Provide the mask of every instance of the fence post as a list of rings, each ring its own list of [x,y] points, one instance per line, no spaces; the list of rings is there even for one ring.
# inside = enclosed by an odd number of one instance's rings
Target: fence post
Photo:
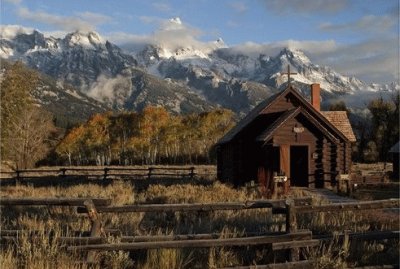
[[[104,170],[104,175],[103,180],[106,180],[107,179],[107,175],[108,175],[109,168],[105,167]]]
[[[344,255],[348,254],[349,248],[349,233],[352,231],[348,230],[345,230],[344,232],[344,236],[342,249],[344,253]]]
[[[289,198],[285,201],[286,213],[286,233],[293,233],[297,232],[297,224],[296,211],[295,204],[294,200]],[[289,250],[289,258],[288,256],[289,261],[298,261],[299,259],[299,250],[298,248],[294,248]]]
[[[349,196],[353,195],[352,194],[352,188],[351,179],[349,178],[346,182],[347,186],[346,184],[347,194]]]
[[[193,178],[195,174],[194,172],[195,168],[196,167],[191,167],[190,170],[190,174],[189,174],[191,179],[193,179]]]
[[[153,167],[149,167],[148,170],[148,179],[150,180],[152,175],[152,171],[155,169]]]
[[[15,185],[17,186],[20,182],[20,175],[21,171],[17,169],[15,172],[16,172]]]
[[[60,168],[61,176],[62,177],[66,177],[66,170],[68,169],[64,168]]]
[[[88,213],[88,216],[90,220],[92,225],[91,229],[91,233],[90,236],[93,237],[98,237],[105,234],[104,233],[104,232],[101,221],[98,214],[97,210],[92,200],[87,200],[83,203],[86,208]],[[88,263],[92,263],[96,262],[96,252],[92,251],[89,251],[87,255],[87,261]]]
[[[272,196],[272,199],[277,199],[278,193],[278,184],[277,180],[274,180],[274,184]]]

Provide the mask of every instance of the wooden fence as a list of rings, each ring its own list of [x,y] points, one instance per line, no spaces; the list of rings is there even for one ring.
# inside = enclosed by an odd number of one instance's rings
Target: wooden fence
[[[312,268],[313,261],[300,260],[299,248],[313,247],[319,245],[321,240],[332,240],[332,235],[313,236],[310,230],[297,230],[297,214],[309,213],[343,211],[368,210],[400,207],[400,199],[394,199],[375,201],[354,202],[338,204],[316,205],[311,205],[311,198],[304,198],[281,200],[265,200],[229,203],[166,204],[141,204],[117,206],[111,205],[111,199],[91,198],[0,198],[0,206],[77,206],[77,213],[86,213],[91,220],[92,228],[88,237],[59,237],[57,241],[69,245],[68,251],[82,251],[87,252],[87,262],[91,263],[96,262],[96,251],[110,251],[121,250],[128,251],[142,249],[177,248],[199,248],[235,246],[270,245],[273,251],[282,250],[288,250],[287,262],[282,264],[257,265],[257,268]],[[162,212],[173,212],[177,211],[188,212],[193,211],[208,212],[218,210],[247,210],[257,208],[270,208],[272,213],[285,215],[286,221],[286,232],[259,234],[252,236],[248,233],[245,237],[221,238],[219,234],[170,235],[161,236],[121,236],[121,243],[106,243],[106,229],[104,229],[100,213]],[[399,231],[374,231],[366,233],[346,233],[335,236],[344,240],[354,239],[361,240],[378,240],[399,238]],[[1,231],[0,235],[3,240],[10,240],[14,236],[25,231]],[[236,268],[254,268],[250,266],[235,267]]]
[[[146,168],[116,167],[92,168],[69,167],[61,167],[63,168],[47,169],[27,169],[11,171],[0,171],[0,179],[11,179],[20,180],[30,178],[61,177],[59,178],[73,177],[100,178],[105,180],[117,177],[120,178],[135,178],[146,179],[165,177],[181,177],[193,178],[197,175],[206,175],[197,171],[195,167],[150,167]]]
[[[388,187],[396,184],[396,188],[399,188],[399,184],[389,180],[389,177],[385,171],[380,171],[382,172],[377,172],[373,173],[369,172],[364,172],[352,173],[348,175],[343,176],[342,174],[335,183],[337,188],[338,193],[345,193],[350,196],[357,188],[369,187],[386,186]]]

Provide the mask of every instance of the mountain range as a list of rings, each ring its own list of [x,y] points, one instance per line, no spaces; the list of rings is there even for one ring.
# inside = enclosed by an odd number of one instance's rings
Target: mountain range
[[[309,84],[320,83],[322,92],[322,103],[326,105],[337,100],[344,100],[349,107],[355,109],[364,107],[369,98],[390,94],[400,89],[398,82],[386,85],[368,84],[354,77],[347,77],[328,67],[316,65],[300,50],[284,48],[276,55],[267,55],[263,53],[249,53],[234,47],[228,47],[221,38],[201,48],[183,44],[179,47],[169,48],[159,44],[143,44],[139,46],[118,46],[106,40],[96,32],[72,32],[62,38],[48,37],[36,30],[26,30],[22,27],[4,26],[0,34],[0,58],[12,61],[21,60],[29,67],[37,70],[53,80],[52,93],[45,87],[38,88],[35,97],[42,106],[51,106],[49,95],[60,100],[63,95],[65,102],[75,102],[76,106],[90,104],[87,110],[103,111],[108,109],[121,110],[141,110],[147,105],[160,105],[175,113],[199,112],[219,107],[228,108],[243,116],[261,101],[275,93],[287,84],[287,76],[281,75],[289,64],[296,75],[291,75],[292,83],[305,96],[309,96]]]

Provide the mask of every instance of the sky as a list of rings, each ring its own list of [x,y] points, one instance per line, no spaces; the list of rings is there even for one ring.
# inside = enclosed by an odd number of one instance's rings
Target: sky
[[[46,34],[61,37],[67,33],[78,30],[83,31],[96,31],[103,37],[116,44],[125,46],[150,42],[160,42],[168,46],[190,45],[194,47],[202,47],[221,37],[226,45],[250,53],[265,53],[272,56],[278,53],[281,48],[286,47],[303,50],[313,63],[330,66],[343,75],[354,76],[370,83],[388,83],[399,80],[399,0],[160,0],[156,1],[146,0],[70,0],[66,1],[56,0],[1,0],[1,15],[0,20],[2,25],[18,25],[36,29]]]

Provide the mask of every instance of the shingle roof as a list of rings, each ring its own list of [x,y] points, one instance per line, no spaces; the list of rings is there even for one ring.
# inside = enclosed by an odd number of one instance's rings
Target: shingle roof
[[[390,148],[389,153],[399,153],[400,151],[400,141],[395,144],[395,145]]]
[[[350,123],[346,111],[320,111],[323,116],[333,125],[341,132],[345,135],[350,142],[356,142],[356,138],[354,134]]]

